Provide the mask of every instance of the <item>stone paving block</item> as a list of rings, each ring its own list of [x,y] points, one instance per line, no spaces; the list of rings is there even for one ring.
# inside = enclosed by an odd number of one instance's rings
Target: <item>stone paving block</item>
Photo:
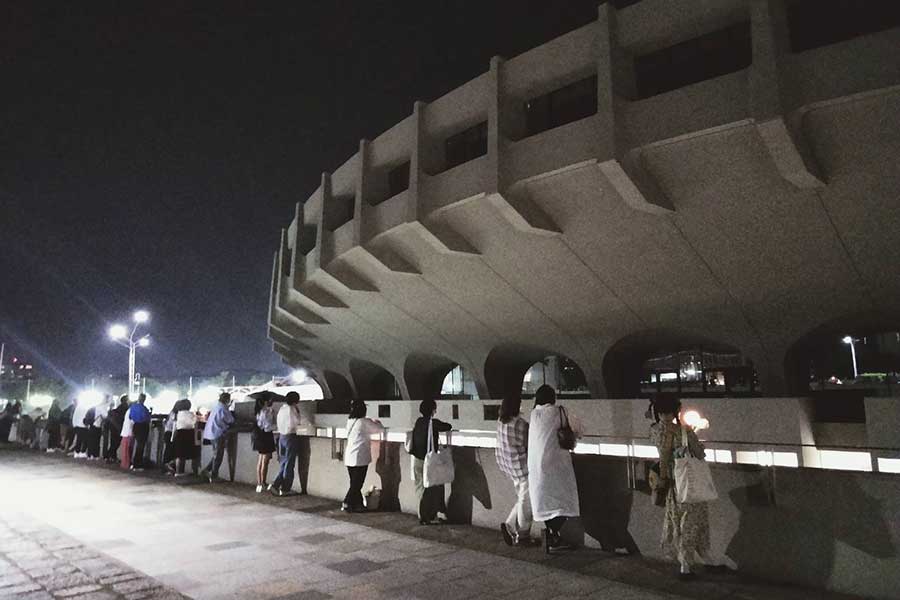
[[[143,576],[137,572],[129,571],[124,572],[99,578],[99,582],[104,585],[108,585],[141,578]]]
[[[53,596],[48,592],[40,589],[36,591],[23,591],[13,592],[11,589],[9,594],[6,593],[0,589],[0,600],[53,600]]]
[[[246,547],[251,545],[246,542],[238,540],[239,541],[232,541],[214,544],[206,546],[205,547],[206,550],[214,551],[214,552],[232,549]]]
[[[102,589],[102,586],[95,584],[88,584],[56,590],[53,592],[54,596],[61,598],[67,598],[78,597],[88,593],[97,591]]]
[[[151,579],[142,577],[140,578],[111,584],[112,589],[117,593],[124,594],[149,589],[158,586],[158,583]]]
[[[334,597],[330,595],[316,590],[306,590],[280,596],[273,597],[273,600],[327,600]]]
[[[342,540],[344,538],[328,533],[316,533],[307,535],[299,536],[292,538],[296,541],[312,545],[325,544]]]
[[[25,594],[30,592],[41,591],[42,587],[38,583],[31,581],[27,581],[20,584],[1,588],[0,589],[0,595],[14,597]]]
[[[360,558],[356,558],[343,562],[328,564],[324,565],[328,568],[339,572],[346,575],[356,575],[379,570],[385,568],[384,564]]]
[[[54,593],[58,590],[63,590],[79,586],[84,586],[94,584],[94,579],[79,571],[75,571],[70,573],[55,573],[47,577],[41,578],[39,581],[45,588]]]
[[[0,576],[0,589],[17,585],[20,585],[31,581],[27,575],[21,572],[13,573],[4,576]]]

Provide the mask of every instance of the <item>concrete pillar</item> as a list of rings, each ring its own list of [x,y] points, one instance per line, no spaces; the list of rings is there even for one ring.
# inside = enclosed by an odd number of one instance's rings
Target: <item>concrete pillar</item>
[[[505,188],[506,182],[502,165],[503,151],[503,122],[502,73],[503,59],[498,56],[493,56],[490,63],[488,91],[487,146],[488,178],[485,184],[485,192],[489,194],[502,192]]]
[[[315,264],[317,268],[323,269],[333,258],[330,254],[330,250],[331,244],[327,243],[326,238],[331,238],[331,233],[326,225],[330,218],[330,214],[334,207],[334,200],[332,191],[331,178],[330,173],[323,172],[321,176],[322,212],[317,225],[316,256]]]
[[[785,56],[790,52],[784,0],[752,0],[750,5],[753,51],[753,61],[749,71],[749,109],[763,142],[782,177],[800,189],[824,187],[824,179],[798,124],[790,121],[790,113],[797,108],[790,100],[788,92],[791,83],[781,71]]]
[[[598,109],[596,121],[598,125],[598,157],[600,170],[625,203],[634,209],[661,215],[673,212],[673,205],[649,172],[644,166],[639,148],[631,149],[623,122],[619,119],[621,98],[633,97],[634,89],[631,62],[617,43],[616,26],[616,10],[609,2],[598,6],[597,33],[598,61],[597,65]]]
[[[416,223],[420,218],[420,197],[422,193],[423,179],[422,160],[426,147],[424,119],[424,113],[427,107],[427,103],[420,101],[415,101],[413,109],[412,131],[408,196],[408,207],[406,221],[410,223]]]

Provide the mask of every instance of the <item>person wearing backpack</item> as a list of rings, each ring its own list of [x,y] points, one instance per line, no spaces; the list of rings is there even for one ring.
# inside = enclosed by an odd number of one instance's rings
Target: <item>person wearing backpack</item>
[[[446,522],[446,506],[444,486],[440,485],[425,488],[424,471],[425,460],[429,447],[428,433],[430,424],[432,432],[431,447],[437,449],[439,440],[439,433],[452,430],[452,425],[433,418],[437,408],[436,402],[430,399],[421,401],[419,409],[421,415],[417,420],[412,431],[409,452],[411,456],[411,467],[418,503],[418,513],[420,525],[436,525]],[[439,519],[440,514],[445,516]]]
[[[705,450],[692,428],[680,423],[681,402],[674,394],[661,393],[654,396],[651,409],[655,421],[650,428],[650,441],[658,448],[660,457],[659,470],[655,493],[665,498],[665,514],[661,542],[662,549],[679,562],[679,578],[686,580],[694,578],[692,564],[702,563],[702,558],[709,550],[710,542],[708,502],[680,503],[677,498],[674,472],[676,455],[685,452],[696,458],[704,458]]]
[[[567,519],[580,516],[577,485],[571,453],[581,432],[580,424],[565,408],[556,406],[556,391],[546,383],[537,389],[535,395],[535,405],[529,420],[528,445],[528,484],[534,519],[544,523],[545,528],[543,532],[545,553],[570,548],[561,538],[561,530]]]
[[[344,454],[344,463],[348,471],[350,485],[341,507],[343,512],[365,512],[362,494],[362,488],[366,478],[368,467],[372,460],[371,451],[371,435],[382,433],[385,429],[380,422],[366,417],[367,409],[366,404],[361,401],[354,401],[351,405],[347,426],[347,439]]]

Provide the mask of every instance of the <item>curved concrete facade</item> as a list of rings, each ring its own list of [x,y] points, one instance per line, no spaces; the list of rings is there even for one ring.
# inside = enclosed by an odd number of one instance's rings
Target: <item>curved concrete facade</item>
[[[492,60],[487,72],[431,103],[416,102],[412,115],[375,139],[361,141],[357,153],[323,180],[282,234],[273,269],[268,335],[287,364],[308,367],[330,397],[390,395],[391,375],[405,400],[433,394],[448,370],[459,364],[472,376],[481,398],[497,397],[519,385],[529,365],[552,353],[570,358],[582,369],[593,397],[623,396],[631,392],[620,380],[656,346],[693,343],[739,351],[755,368],[766,396],[787,394],[798,379],[796,346],[811,333],[844,327],[898,327],[900,316],[900,29],[894,28],[799,52],[791,51],[785,7],[780,0],[645,0],[621,10],[601,4],[597,21],[514,58]],[[752,59],[746,68],[642,98],[634,59],[731,26],[748,26]],[[591,115],[533,134],[526,122],[526,102],[596,76],[596,109]],[[448,138],[483,127],[485,152],[463,163],[451,158]]]

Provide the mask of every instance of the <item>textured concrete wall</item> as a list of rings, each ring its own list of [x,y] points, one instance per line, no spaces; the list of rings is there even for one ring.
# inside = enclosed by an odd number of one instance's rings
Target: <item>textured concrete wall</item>
[[[783,0],[646,0],[621,11],[601,4],[596,21],[507,61],[496,56],[472,81],[430,103],[416,102],[409,117],[373,140],[361,142],[358,153],[323,179],[286,230],[275,262],[290,268],[274,272],[268,335],[287,364],[308,368],[324,386],[365,398],[372,372],[352,367],[362,361],[396,380],[404,399],[416,398],[424,380],[457,363],[472,375],[481,398],[498,397],[513,388],[533,356],[564,355],[579,364],[594,397],[633,397],[628,386],[647,354],[701,346],[739,351],[757,369],[765,395],[803,394],[807,383],[804,345],[811,336],[900,329],[900,203],[900,66],[895,58],[900,32],[897,28],[798,53],[789,50]],[[748,20],[751,26],[752,64],[745,69],[647,98],[635,98],[633,58]],[[526,137],[523,102],[593,75],[598,78],[596,114]],[[441,173],[445,138],[485,119],[488,154]],[[410,188],[389,198],[388,170],[408,160]],[[332,215],[347,215],[352,201],[353,219],[331,232]]]
[[[720,499],[711,505],[712,562],[772,580],[792,582],[877,598],[897,598],[900,587],[900,478],[888,475],[847,473],[809,469],[770,469],[759,467],[711,465]],[[578,455],[574,459],[583,517],[573,525],[569,535],[581,535],[588,546],[628,546],[648,556],[660,557],[659,540],[663,509],[653,506],[647,493],[630,490],[625,459]],[[492,449],[453,448],[457,479],[446,491],[451,519],[493,529],[505,518],[514,501],[513,487],[497,468]],[[387,505],[412,514],[416,509],[407,454],[400,443],[373,442],[373,460],[365,485],[383,488]],[[332,458],[330,439],[308,438],[308,493],[338,500],[347,492],[347,471],[340,461]],[[250,448],[249,434],[240,434],[238,443],[237,480],[254,484],[256,455]],[[644,462],[637,461],[637,474],[642,478]]]

